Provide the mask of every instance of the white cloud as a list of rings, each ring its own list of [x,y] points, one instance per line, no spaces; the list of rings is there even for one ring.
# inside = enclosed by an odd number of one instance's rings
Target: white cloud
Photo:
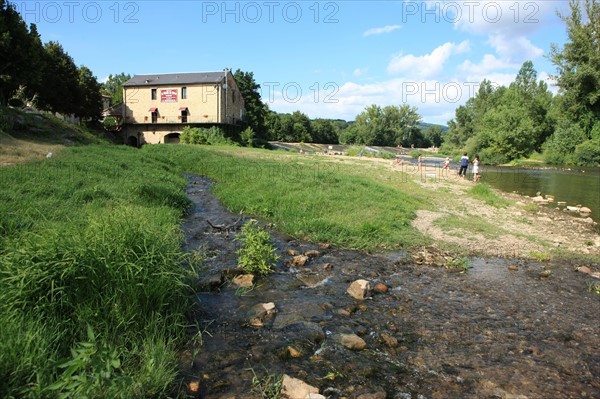
[[[399,25],[386,25],[388,26],[373,28],[369,29],[363,33],[364,38],[365,37],[387,33],[400,29],[402,27]]]
[[[362,84],[350,81],[346,82],[340,86],[324,88],[318,93],[305,88],[301,97],[291,99],[280,92],[274,92],[273,101],[267,103],[269,108],[277,112],[290,113],[300,109],[311,118],[338,118],[348,120],[352,120],[367,107],[373,104],[382,106],[408,104],[416,107],[423,120],[427,122],[444,124],[453,117],[456,107],[463,104],[478,91],[478,82],[467,83],[458,81],[414,80],[402,78],[395,78],[379,82]]]
[[[533,60],[543,55],[543,50],[533,45],[530,40],[523,36],[513,37],[503,34],[494,34],[489,36],[488,42],[504,60],[521,63],[528,60]]]
[[[500,59],[491,54],[485,54],[480,63],[474,63],[470,60],[466,60],[457,67],[457,73],[467,81],[474,82],[479,82],[486,78],[489,80],[488,76],[493,75],[499,76],[499,71],[511,70],[511,74],[506,74],[513,76],[512,72],[521,66],[517,63],[512,63],[502,59]]]
[[[353,76],[358,77],[364,76],[368,71],[368,68],[356,68],[353,72]]]
[[[388,66],[388,71],[394,73],[400,73],[409,72],[411,76],[425,78],[434,76],[442,71],[445,63],[451,55],[463,53],[470,50],[470,46],[469,41],[464,41],[458,44],[448,42],[434,49],[431,53],[420,56],[416,56],[411,54],[394,56]]]

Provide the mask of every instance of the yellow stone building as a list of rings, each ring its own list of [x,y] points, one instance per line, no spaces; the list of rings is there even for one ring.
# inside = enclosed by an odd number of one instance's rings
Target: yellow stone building
[[[123,84],[123,110],[125,143],[136,147],[144,144],[177,143],[181,132],[184,126],[201,127],[221,126],[226,130],[240,128],[244,117],[244,101],[233,76],[229,70],[218,72],[179,73],[164,74],[136,75]]]

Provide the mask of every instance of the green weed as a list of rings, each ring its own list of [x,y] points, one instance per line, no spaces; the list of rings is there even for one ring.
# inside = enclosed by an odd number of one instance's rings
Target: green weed
[[[453,258],[449,260],[445,263],[445,268],[453,271],[457,271],[461,273],[462,273],[466,272],[470,267],[471,269],[471,263],[469,259],[467,258]]]
[[[237,250],[238,258],[238,265],[244,272],[265,275],[272,271],[272,268],[276,263],[280,256],[276,253],[276,249],[271,243],[269,233],[259,226],[255,220],[251,220],[242,227],[241,232],[235,239],[241,241],[241,247]]]
[[[253,375],[252,382],[252,393],[258,395],[264,399],[278,399],[281,397],[282,383],[282,376],[268,373],[262,378],[258,376],[253,368],[250,369]]]
[[[547,261],[551,259],[551,257],[548,253],[544,252],[532,251],[534,252],[530,252],[530,256],[534,259],[539,262],[543,262]]]
[[[594,293],[600,295],[600,282],[596,281],[590,281],[588,282],[587,283],[589,292]]]
[[[487,204],[499,208],[503,208],[508,207],[511,203],[510,201],[500,196],[492,191],[488,185],[484,184],[477,184],[470,189],[466,191],[470,196],[483,200]]]

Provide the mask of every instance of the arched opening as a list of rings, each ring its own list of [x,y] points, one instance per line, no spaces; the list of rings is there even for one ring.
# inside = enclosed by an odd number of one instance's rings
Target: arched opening
[[[132,146],[137,148],[138,146],[138,141],[136,137],[134,136],[128,136],[127,141],[127,145]]]
[[[180,143],[180,133],[179,133],[173,132],[175,133],[170,133],[164,136],[164,143],[167,144],[175,144]]]

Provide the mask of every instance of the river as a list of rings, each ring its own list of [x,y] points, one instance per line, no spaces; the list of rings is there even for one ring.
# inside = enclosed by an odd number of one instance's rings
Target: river
[[[570,206],[580,205],[590,208],[592,212],[591,216],[596,222],[600,222],[600,168],[558,169],[537,169],[514,167],[503,167],[483,166],[481,172],[484,181],[496,188],[506,192],[515,192],[523,195],[534,196],[539,192],[543,195],[555,195],[555,202],[550,206],[557,206],[557,201],[563,201]]]

